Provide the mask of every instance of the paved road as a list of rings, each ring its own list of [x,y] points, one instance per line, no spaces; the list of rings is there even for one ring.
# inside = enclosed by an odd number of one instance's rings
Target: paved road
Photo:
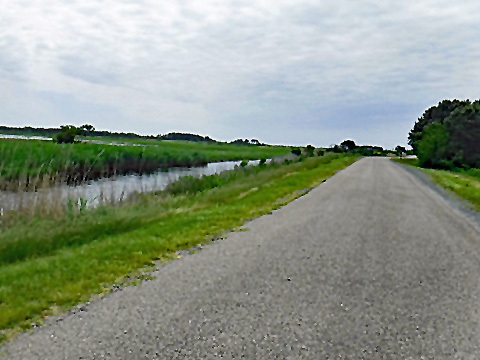
[[[367,158],[357,162],[302,198],[272,214],[248,223],[249,231],[230,234],[227,240],[215,243],[196,254],[167,264],[158,271],[156,280],[112,294],[105,299],[87,306],[86,310],[45,326],[32,334],[23,335],[3,349],[7,359],[202,359],[206,358],[289,359],[480,359],[480,232],[444,199],[401,166],[384,159]]]

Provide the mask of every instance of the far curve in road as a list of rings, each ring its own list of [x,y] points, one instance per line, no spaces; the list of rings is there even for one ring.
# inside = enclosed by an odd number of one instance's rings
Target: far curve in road
[[[213,244],[197,254],[168,263],[156,272],[156,279],[112,294],[87,306],[85,311],[66,316],[62,321],[52,321],[32,333],[22,335],[0,350],[4,359],[207,359],[220,357],[234,359],[480,359],[480,234],[477,228],[441,196],[399,165],[383,158],[365,158],[352,165],[306,195],[270,215],[259,218],[245,225],[248,231],[229,234],[226,240]]]

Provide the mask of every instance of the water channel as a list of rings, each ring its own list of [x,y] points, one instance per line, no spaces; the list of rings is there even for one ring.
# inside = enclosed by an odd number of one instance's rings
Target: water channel
[[[114,203],[125,199],[134,193],[155,191],[164,189],[167,185],[179,179],[180,177],[190,175],[190,176],[199,177],[206,175],[210,175],[233,169],[241,161],[230,161],[224,162],[210,163],[203,167],[181,168],[174,168],[143,175],[135,174],[102,179],[75,186],[61,185],[46,189],[42,189],[35,192],[28,192],[16,193],[4,191],[0,191],[0,215],[9,210],[16,210],[27,207],[32,208],[43,203],[49,206],[65,206],[68,200],[78,204],[82,203],[88,206],[96,206],[101,203]],[[259,161],[249,161],[249,165],[256,165]]]

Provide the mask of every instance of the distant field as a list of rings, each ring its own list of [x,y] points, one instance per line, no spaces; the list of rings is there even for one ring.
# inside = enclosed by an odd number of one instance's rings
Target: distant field
[[[50,181],[63,181],[78,182],[88,179],[94,179],[119,173],[136,172],[140,173],[153,171],[159,168],[178,167],[188,167],[201,165],[211,162],[238,160],[249,160],[286,155],[291,151],[288,147],[272,146],[247,146],[211,143],[198,143],[174,141],[162,141],[150,140],[140,141],[141,146],[134,146],[140,143],[129,139],[116,139],[111,142],[131,144],[126,146],[89,143],[59,144],[49,141],[6,139],[0,139],[0,186],[6,189],[19,182],[36,183],[46,184]],[[111,139],[101,137],[100,141],[109,142]]]
[[[250,160],[259,159],[263,157],[271,158],[272,157],[285,155],[290,153],[290,148],[283,146],[272,146],[238,145],[223,143],[195,142],[187,141],[179,141],[147,139],[124,139],[104,137],[89,137],[86,139],[115,144],[135,144],[155,146],[170,152],[179,152],[200,153],[208,158],[208,162],[220,161],[231,160]]]

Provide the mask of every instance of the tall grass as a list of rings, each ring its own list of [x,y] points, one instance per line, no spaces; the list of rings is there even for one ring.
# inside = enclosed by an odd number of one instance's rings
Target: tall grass
[[[248,159],[259,159],[263,157],[271,157],[285,154],[289,152],[288,148],[278,147],[245,146],[222,144],[208,144],[168,141],[157,142],[142,146],[128,145],[124,146],[89,143],[65,144],[58,144],[48,141],[0,139],[0,189],[9,190],[31,190],[61,182],[80,183],[86,180],[133,172],[140,173],[150,172],[160,168],[197,166],[212,162]]]
[[[75,212],[77,208],[81,209],[87,205],[86,199],[76,198],[67,202],[70,189],[65,188],[65,184],[78,185],[92,179],[96,179],[129,173],[149,173],[159,169],[167,169],[173,167],[190,167],[205,164],[209,162],[229,160],[252,159],[283,154],[288,149],[281,147],[242,146],[223,144],[208,144],[170,141],[151,141],[141,146],[131,143],[126,146],[86,143],[68,144],[59,144],[49,141],[44,141],[9,139],[0,139],[0,227],[19,218],[27,221],[40,215],[57,219],[64,216],[66,212]],[[123,199],[123,195],[114,194],[113,189],[107,189],[94,200],[96,204],[113,203]]]

